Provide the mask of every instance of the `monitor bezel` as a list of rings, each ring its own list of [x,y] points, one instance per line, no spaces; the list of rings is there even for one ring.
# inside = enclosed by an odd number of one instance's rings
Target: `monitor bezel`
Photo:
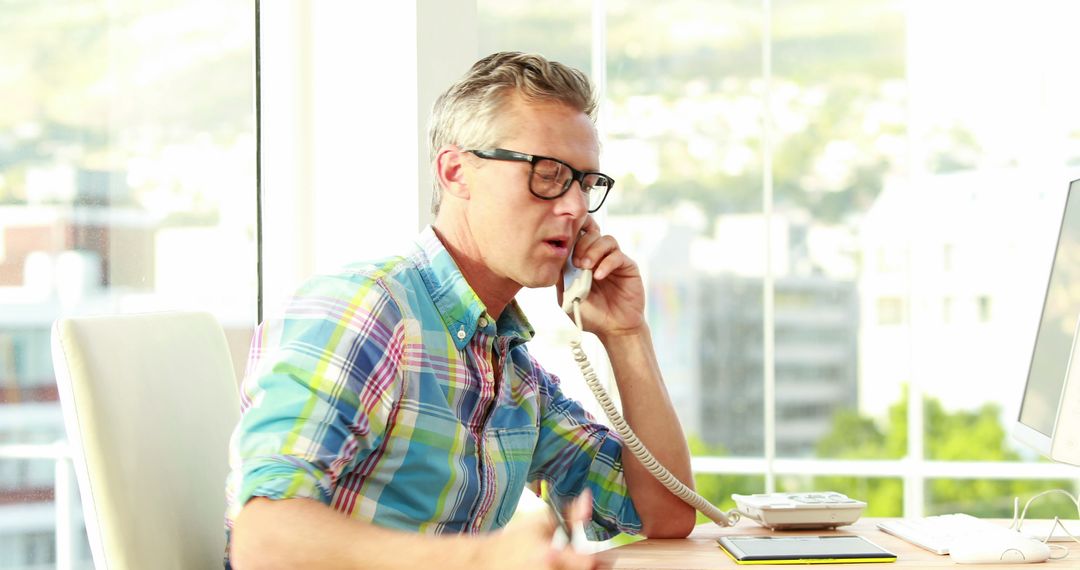
[[[1039,319],[1032,347],[1027,376],[1022,389],[1020,402],[1011,434],[1013,438],[1051,460],[1076,464],[1075,450],[1068,446],[1055,444],[1055,437],[1061,426],[1062,412],[1067,403],[1065,397],[1071,382],[1080,384],[1080,378],[1073,379],[1074,364],[1080,363],[1080,341],[1080,315],[1078,315],[1077,325],[1074,330],[1072,346],[1061,384],[1061,391],[1058,395],[1057,406],[1051,426],[1051,433],[1047,434],[1023,422],[1024,402],[1029,394],[1031,368],[1034,363],[1039,336],[1049,297],[1052,277],[1062,238],[1070,201],[1076,200],[1080,208],[1080,178],[1070,182],[1062,211],[1050,267],[1046,278],[1047,282],[1040,310]],[[1075,404],[1080,408],[1080,401]]]

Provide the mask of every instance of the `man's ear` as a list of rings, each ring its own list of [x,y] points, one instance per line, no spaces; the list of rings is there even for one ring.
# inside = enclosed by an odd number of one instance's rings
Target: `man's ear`
[[[463,160],[465,153],[458,147],[454,145],[445,145],[438,150],[435,157],[436,165],[436,175],[440,186],[444,192],[460,199],[469,199],[469,189],[465,177]]]

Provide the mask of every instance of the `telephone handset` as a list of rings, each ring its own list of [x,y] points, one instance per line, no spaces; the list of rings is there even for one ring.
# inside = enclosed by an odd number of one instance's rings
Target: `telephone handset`
[[[563,296],[562,307],[563,311],[572,314],[573,312],[573,302],[576,300],[581,301],[585,299],[591,288],[593,271],[590,269],[582,269],[575,266],[572,261],[572,250],[570,255],[568,255],[566,263],[563,270]]]
[[[576,268],[571,261],[573,251],[572,249],[563,271],[563,293],[562,308],[574,318],[578,331],[577,337],[571,341],[571,350],[589,387],[600,404],[615,430],[622,438],[625,445],[649,472],[675,495],[721,526],[732,526],[739,520],[740,514],[735,509],[724,513],[681,482],[657,461],[631,430],[600,383],[596,374],[593,370],[581,345],[581,337],[583,330],[580,314],[580,304],[587,297],[592,285],[592,270]]]

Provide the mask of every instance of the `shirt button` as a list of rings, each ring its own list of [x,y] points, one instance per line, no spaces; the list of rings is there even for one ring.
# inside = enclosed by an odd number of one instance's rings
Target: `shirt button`
[[[486,328],[488,324],[488,320],[486,318],[482,317],[481,317],[478,322],[479,327],[482,328]]]
[[[464,340],[466,336],[467,336],[465,331],[464,328],[460,328],[456,335],[459,340]]]

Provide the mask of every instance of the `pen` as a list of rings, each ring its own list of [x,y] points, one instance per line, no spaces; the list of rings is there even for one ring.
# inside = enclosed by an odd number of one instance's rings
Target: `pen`
[[[552,548],[561,549],[569,545],[573,549],[578,552],[587,552],[590,546],[584,530],[583,521],[576,521],[572,524],[568,523],[563,515],[555,505],[547,481],[541,480],[541,497],[551,510],[557,522],[557,527],[552,539]]]

